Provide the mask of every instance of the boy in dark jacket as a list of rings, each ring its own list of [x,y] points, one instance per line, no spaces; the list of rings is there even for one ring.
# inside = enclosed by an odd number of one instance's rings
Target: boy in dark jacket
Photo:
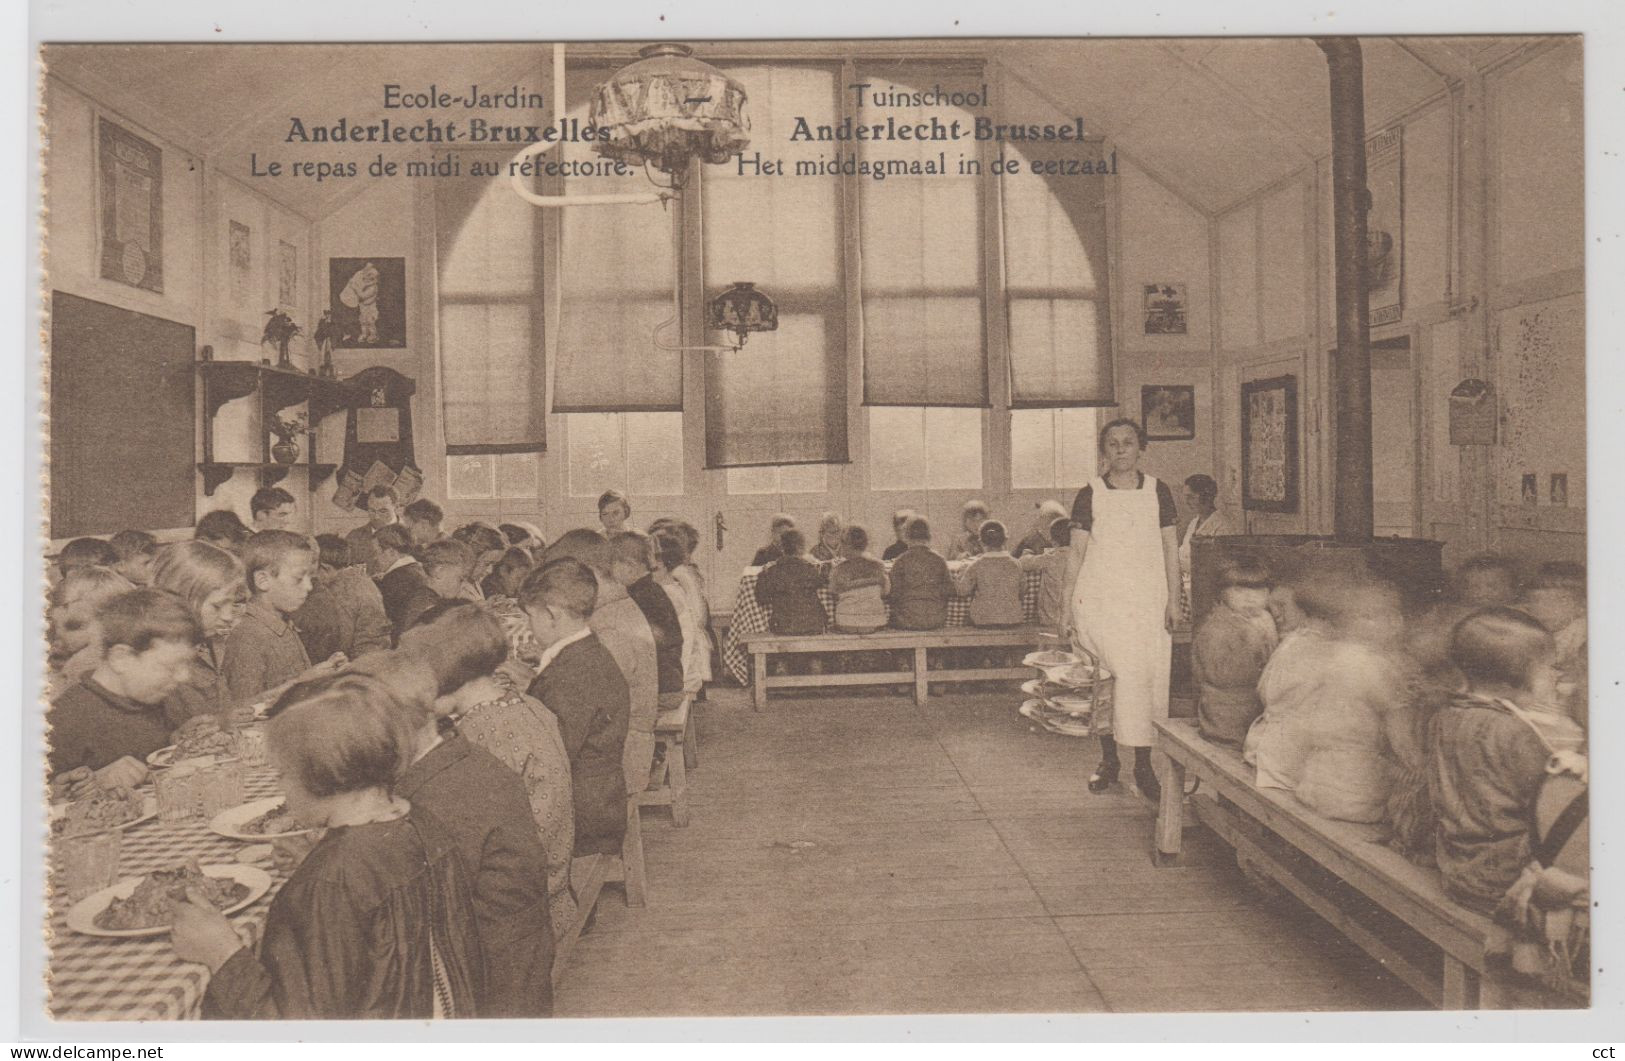
[[[931,548],[931,532],[929,524],[923,517],[913,516],[905,527],[903,535],[909,546],[894,562],[891,571],[890,605],[893,626],[908,630],[928,630],[942,628],[946,623],[949,599],[954,595],[953,581],[945,559]]]
[[[556,715],[571,766],[576,827],[575,854],[618,853],[625,832],[627,791],[622,759],[629,726],[631,698],[627,682],[616,662],[588,626],[597,598],[597,581],[591,569],[576,559],[562,558],[545,563],[530,574],[521,587],[519,601],[529,620],[541,656],[537,676],[527,691]]]
[[[814,635],[825,633],[826,613],[817,591],[825,585],[826,577],[822,569],[805,558],[805,537],[801,531],[791,528],[781,534],[778,542],[782,557],[769,564],[758,576],[755,592],[758,602],[770,610],[770,631],[782,635]]]

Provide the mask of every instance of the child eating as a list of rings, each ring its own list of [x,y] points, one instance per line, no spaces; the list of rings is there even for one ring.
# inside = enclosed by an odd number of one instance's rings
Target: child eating
[[[1006,535],[1004,526],[999,521],[989,520],[981,524],[979,534],[980,552],[956,575],[955,584],[958,595],[969,598],[969,615],[971,624],[980,627],[1000,627],[1020,625],[1024,619],[1021,601],[1023,574],[1020,564],[1005,551]]]
[[[290,620],[308,598],[319,555],[313,540],[286,530],[268,530],[253,535],[241,554],[251,597],[244,616],[225,641],[222,672],[230,699],[238,703],[251,703],[261,695],[292,680],[315,676],[306,650]],[[337,653],[325,662],[324,670],[344,662],[342,654]]]
[[[817,591],[825,584],[825,576],[819,567],[805,558],[806,543],[802,532],[792,526],[779,536],[780,556],[761,571],[756,582],[755,597],[770,612],[769,625],[772,633],[784,635],[815,635],[825,632],[826,613]]]
[[[885,568],[880,562],[867,555],[868,535],[861,526],[849,526],[842,533],[840,548],[841,560],[830,569],[829,588],[835,599],[835,626],[838,631],[846,633],[869,633],[884,627],[888,621],[885,598],[890,593],[890,581]]]
[[[1240,749],[1252,722],[1264,711],[1258,695],[1258,682],[1279,640],[1275,623],[1267,607],[1272,587],[1267,573],[1259,566],[1244,561],[1228,564],[1220,576],[1218,605],[1211,610],[1198,627],[1192,644],[1192,667],[1200,689],[1198,704],[1198,730],[1205,739]]]
[[[903,630],[930,630],[942,628],[946,623],[948,603],[954,592],[953,580],[945,560],[931,548],[931,532],[928,520],[914,515],[909,520],[904,532],[909,548],[894,561],[891,573],[892,583],[891,600],[893,624]]]

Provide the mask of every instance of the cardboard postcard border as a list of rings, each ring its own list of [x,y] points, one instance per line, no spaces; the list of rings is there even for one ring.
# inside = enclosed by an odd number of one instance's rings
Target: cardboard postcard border
[[[597,40],[775,38],[1166,36],[1175,27],[1184,35],[1414,35],[1533,32],[1526,4],[1488,3],[1469,10],[1431,0],[1375,0],[1352,12],[1278,1],[1222,8],[1196,0],[1169,0],[1153,10],[1065,8],[1059,5],[983,2],[949,8],[917,0],[842,14],[816,23],[794,11],[773,12],[709,0],[672,9],[646,0],[625,0],[612,11],[550,12],[544,29],[532,7],[479,7],[460,0],[423,0],[389,15],[312,0],[231,9],[198,0],[172,0],[161,7],[99,5],[90,0],[33,1],[7,10],[16,31],[6,36],[29,71],[27,107],[7,108],[4,119],[28,145],[26,170],[11,168],[4,178],[28,209],[10,213],[28,253],[7,263],[25,295],[21,438],[6,432],[4,446],[18,451],[6,466],[23,501],[23,520],[10,528],[10,555],[24,560],[3,570],[19,608],[4,644],[22,678],[22,704],[38,703],[43,655],[43,398],[46,370],[41,360],[45,222],[39,205],[43,160],[38,45],[44,41],[211,41],[383,40],[413,42],[556,38]],[[1085,1038],[1095,1040],[1355,1039],[1370,1037],[1371,1017],[1358,1014],[1189,1014],[759,1019],[610,1020],[511,1025],[488,1022],[424,1024],[278,1024],[66,1025],[44,1019],[42,870],[43,814],[37,750],[43,747],[43,712],[23,710],[15,773],[0,821],[8,879],[24,883],[0,892],[0,915],[22,925],[19,967],[0,967],[0,1000],[17,1008],[0,1011],[0,1034],[50,1041],[284,1041],[295,1038],[372,1042],[382,1041],[649,1040],[706,1038],[711,1040],[940,1038],[957,1040]],[[1604,191],[1619,186],[1625,109],[1607,73],[1625,62],[1620,12],[1583,0],[1549,0],[1540,10],[1550,32],[1585,32],[1589,288],[1604,292],[1625,278],[1621,238],[1599,235],[1625,231],[1625,206]],[[1593,1008],[1581,1013],[1380,1014],[1381,1039],[1608,1039],[1621,1002],[1620,919],[1601,918],[1594,924],[1596,961]],[[1618,466],[1600,461],[1589,469],[1588,521],[1593,529],[1618,526],[1625,513]],[[1611,899],[1619,897],[1618,821],[1601,820],[1594,833],[1595,878]],[[1619,308],[1588,299],[1588,349],[1599,352],[1624,346]],[[1625,625],[1598,593],[1591,613],[1596,644],[1620,644]],[[1625,435],[1621,417],[1592,415],[1588,453],[1608,453]],[[1601,704],[1593,714],[1598,747],[1619,747],[1619,712]],[[1599,550],[1590,555],[1595,586],[1620,585],[1619,554]],[[1600,696],[1617,697],[1622,665],[1605,653],[1593,661]],[[1618,806],[1618,772],[1600,771],[1594,806]],[[1593,356],[1588,365],[1588,400],[1610,393]]]

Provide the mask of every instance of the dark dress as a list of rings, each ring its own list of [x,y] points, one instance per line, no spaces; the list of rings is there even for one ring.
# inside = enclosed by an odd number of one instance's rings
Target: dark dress
[[[270,905],[257,954],[246,947],[235,953],[211,978],[203,999],[203,1016],[209,1019],[429,1019],[435,1015],[436,980],[432,952],[437,951],[444,974],[444,1012],[459,1017],[476,1017],[483,962],[469,883],[452,838],[430,813],[415,808],[408,816],[392,821],[330,829],[291,876]]]
[[[1018,559],[1027,553],[1039,554],[1048,550],[1054,546],[1043,533],[1034,530],[1023,538],[1012,552],[1012,556]]]
[[[556,715],[571,767],[575,817],[575,854],[618,853],[625,833],[627,790],[622,760],[629,727],[631,698],[626,679],[612,656],[595,635],[591,635],[565,646],[531,684],[528,693]]]
[[[926,545],[916,543],[896,559],[891,570],[891,613],[893,626],[908,630],[928,630],[942,628],[946,623],[949,600],[954,594],[953,581],[946,561]]]
[[[169,727],[161,705],[144,705],[109,691],[88,675],[63,691],[48,711],[50,753],[49,764],[52,775],[81,767],[98,770],[126,756],[142,761],[151,753],[169,744]]]
[[[405,770],[395,785],[395,792],[446,825],[472,883],[473,910],[484,954],[484,993],[476,999],[481,1018],[534,1018],[551,1016],[554,945],[549,912],[547,860],[522,780],[492,754],[458,735],[442,741]]]
[[[826,576],[820,567],[800,557],[785,557],[770,564],[759,574],[755,588],[756,599],[770,611],[769,625],[772,632],[781,635],[814,635],[825,633],[827,616],[817,591],[826,585]]]
[[[644,615],[655,638],[657,663],[658,693],[682,693],[684,682],[683,659],[684,640],[679,618],[671,598],[652,576],[646,576],[627,587],[628,594]]]

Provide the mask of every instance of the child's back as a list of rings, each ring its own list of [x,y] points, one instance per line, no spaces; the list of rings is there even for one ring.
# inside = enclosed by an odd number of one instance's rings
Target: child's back
[[[894,562],[891,572],[892,586],[891,599],[893,624],[901,629],[916,630],[939,629],[946,624],[948,603],[953,594],[953,582],[946,561],[925,543],[914,541]]]
[[[1198,730],[1205,739],[1239,748],[1243,745],[1249,725],[1264,711],[1258,693],[1258,683],[1277,643],[1272,620],[1266,610],[1250,616],[1221,605],[1213,608],[1198,627],[1192,644],[1192,667],[1200,689],[1198,705]]]
[[[1021,600],[1023,574],[1020,563],[1006,552],[985,552],[970,561],[955,580],[960,595],[969,597],[969,615],[971,624],[977,626],[1010,626],[1022,624],[1024,618]]]
[[[1028,552],[1017,560],[1023,572],[1039,571],[1040,575],[1040,586],[1037,605],[1037,617],[1039,624],[1059,629],[1065,616],[1068,604],[1063,583],[1070,554],[1070,545],[1063,545],[1040,552]]]
[[[549,662],[529,688],[529,695],[543,704],[557,720],[571,766],[576,855],[618,852],[625,829],[626,784],[622,760],[628,733],[632,699],[626,679],[612,655],[598,638],[591,634],[564,647]]]
[[[817,591],[826,584],[823,569],[800,556],[785,556],[769,564],[758,576],[755,592],[758,602],[769,609],[771,632],[782,635],[815,635],[825,632],[826,614]]]
[[[829,587],[835,598],[835,624],[840,631],[862,633],[871,632],[885,626],[888,618],[884,599],[889,585],[888,574],[880,562],[868,556],[854,556],[840,561],[830,570]]]

